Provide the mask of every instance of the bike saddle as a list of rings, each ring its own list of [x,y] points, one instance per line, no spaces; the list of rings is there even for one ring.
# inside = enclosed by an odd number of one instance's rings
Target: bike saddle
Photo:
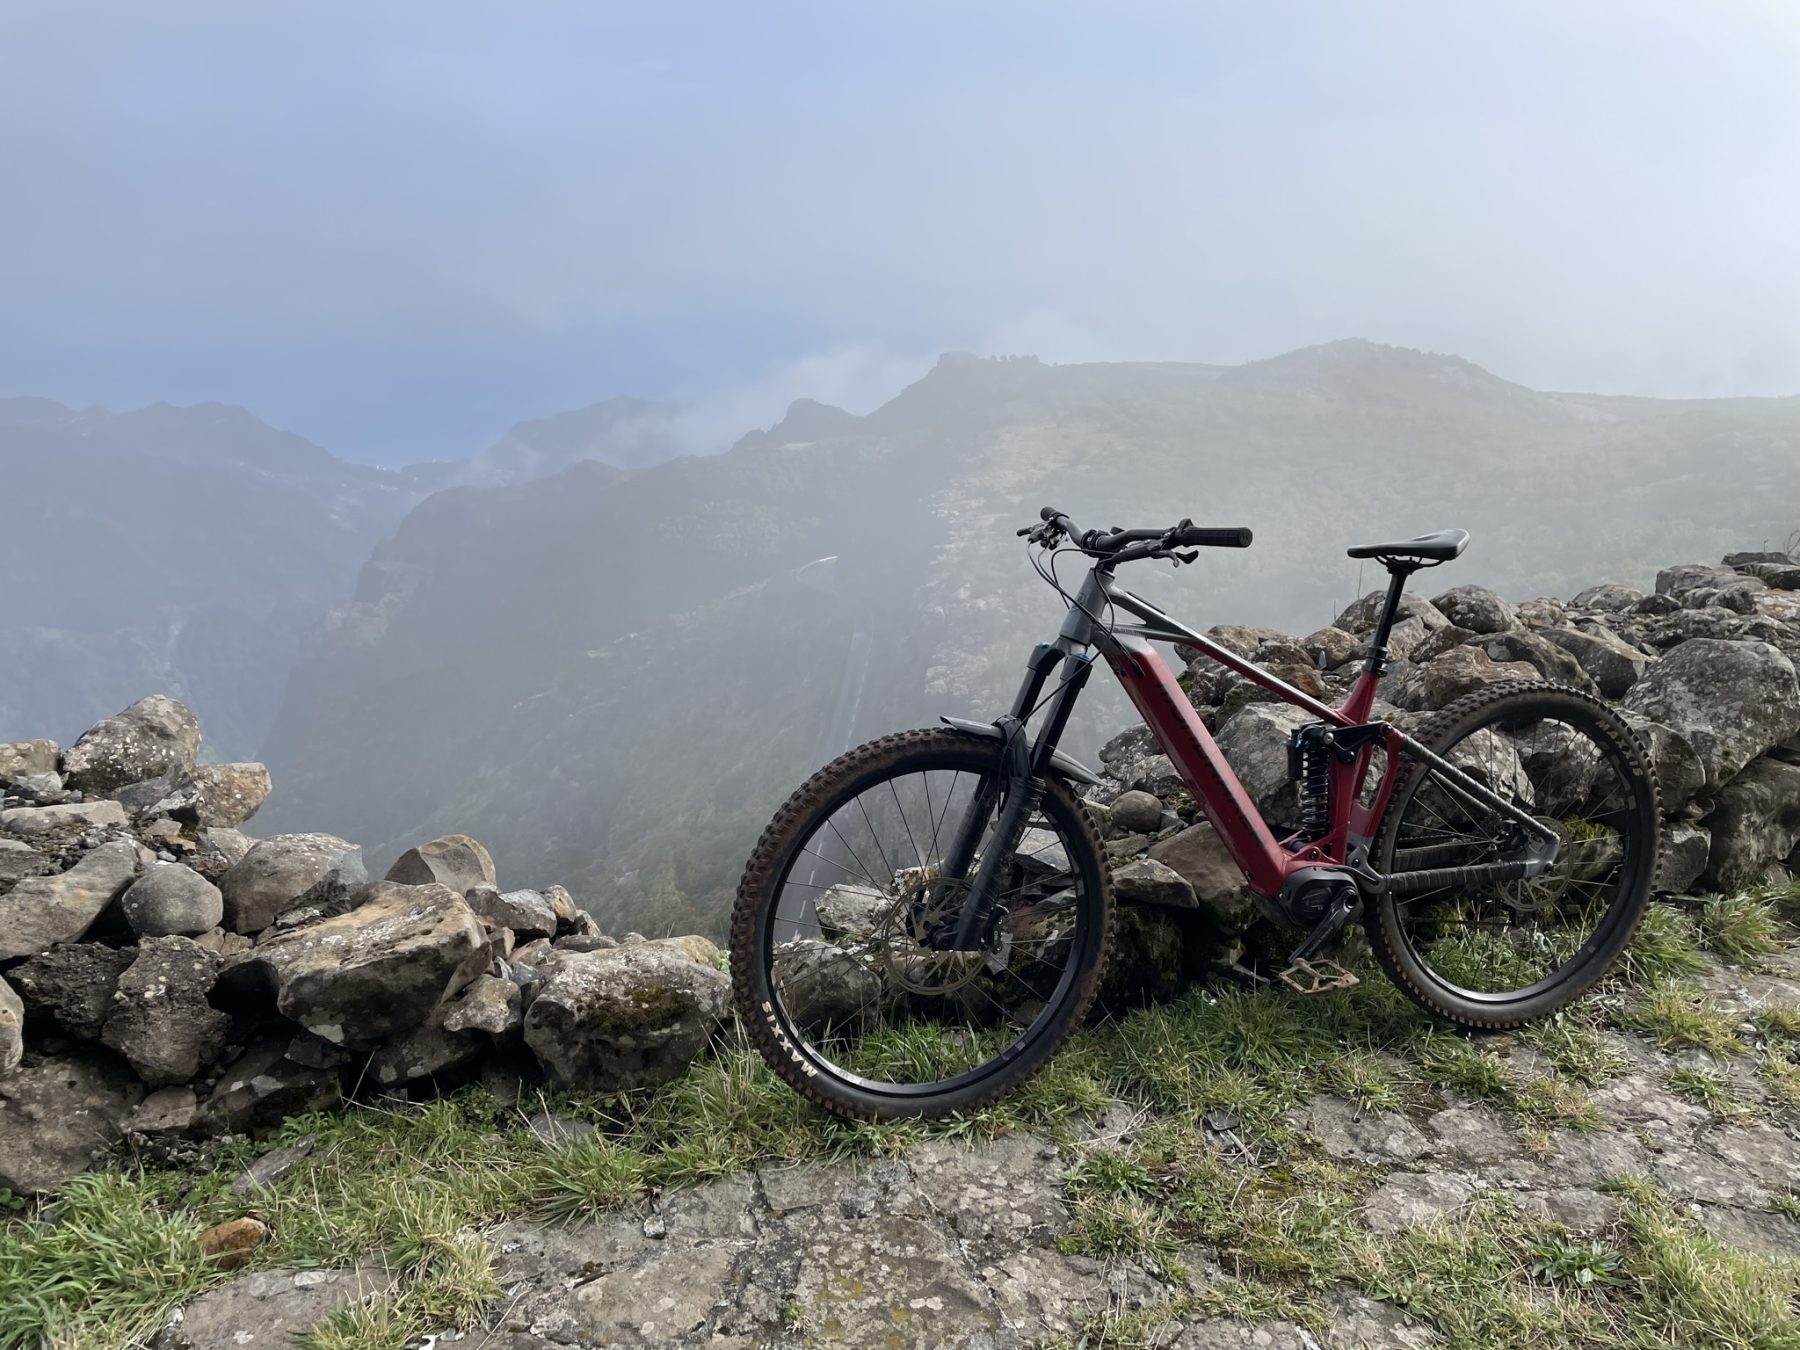
[[[1350,547],[1346,552],[1350,558],[1411,559],[1432,562],[1442,562],[1456,558],[1465,550],[1470,538],[1468,532],[1460,529],[1446,529],[1407,540]]]

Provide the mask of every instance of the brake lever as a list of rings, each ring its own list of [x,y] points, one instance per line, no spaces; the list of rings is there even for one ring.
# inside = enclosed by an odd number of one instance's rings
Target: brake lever
[[[1178,564],[1182,563],[1191,564],[1198,560],[1199,554],[1197,550],[1190,551],[1186,553],[1171,550],[1170,555]]]

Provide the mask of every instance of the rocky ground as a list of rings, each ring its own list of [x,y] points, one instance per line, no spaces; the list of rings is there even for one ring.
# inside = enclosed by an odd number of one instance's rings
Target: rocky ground
[[[1800,561],[1762,552],[1664,570],[1650,596],[1616,585],[1516,605],[1475,586],[1407,600],[1382,714],[1411,726],[1459,695],[1497,681],[1548,678],[1613,699],[1651,751],[1665,809],[1661,893],[1627,971],[1580,1011],[1527,1034],[1478,1042],[1444,1035],[1373,975],[1346,993],[1307,1000],[1258,979],[1257,909],[1170,765],[1139,729],[1109,742],[1093,802],[1123,908],[1100,1021],[1009,1102],[945,1126],[848,1126],[803,1107],[745,1049],[732,1023],[720,953],[702,937],[605,936],[562,889],[502,892],[482,845],[462,834],[423,842],[372,881],[353,842],[327,835],[242,833],[271,786],[260,764],[203,765],[193,713],[160,695],[141,701],[64,748],[41,740],[0,745],[0,1206],[0,1345],[242,1344],[307,1328],[312,1346],[400,1346],[460,1334],[482,1344],[1304,1345],[1733,1344],[1800,1348],[1792,1251],[1800,1199],[1800,969],[1791,949],[1800,828]],[[1267,817],[1297,823],[1284,746],[1295,713],[1217,668],[1194,665],[1182,684]],[[1306,637],[1227,625],[1212,635],[1318,695],[1342,693],[1375,610],[1368,598]]]

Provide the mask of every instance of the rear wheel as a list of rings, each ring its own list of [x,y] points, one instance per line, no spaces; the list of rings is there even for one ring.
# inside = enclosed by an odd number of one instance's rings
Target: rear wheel
[[[1588,695],[1549,684],[1508,684],[1477,691],[1449,705],[1416,737],[1424,746],[1558,834],[1557,857],[1548,871],[1529,879],[1381,895],[1369,903],[1365,925],[1375,957],[1394,981],[1425,1009],[1467,1027],[1501,1029],[1521,1025],[1556,1012],[1584,993],[1613,966],[1636,930],[1652,893],[1659,845],[1659,809],[1653,772],[1641,743],[1614,710]],[[1405,767],[1377,836],[1375,867],[1391,875],[1523,858],[1531,841],[1517,821],[1466,793],[1433,766],[1421,761]]]
[[[944,875],[960,825],[972,818],[978,843],[971,878],[991,845],[999,807],[1000,745],[978,736],[946,729],[900,733],[854,749],[818,772],[791,797],[762,836],[746,868],[733,915],[731,949],[735,1002],[749,1034],[771,1066],[801,1093],[832,1111],[858,1117],[932,1116],[981,1105],[1031,1077],[1079,1023],[1098,988],[1111,925],[1112,894],[1095,829],[1072,790],[1053,779],[1013,854],[998,893],[996,918],[979,951],[937,950],[929,937],[960,906],[968,885]]]

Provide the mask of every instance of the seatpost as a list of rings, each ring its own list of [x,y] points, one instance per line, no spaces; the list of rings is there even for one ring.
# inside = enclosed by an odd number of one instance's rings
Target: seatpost
[[[1407,579],[1414,569],[1396,560],[1386,564],[1390,579],[1384,605],[1364,665],[1365,670],[1377,676],[1384,674],[1389,658],[1387,645]]]

